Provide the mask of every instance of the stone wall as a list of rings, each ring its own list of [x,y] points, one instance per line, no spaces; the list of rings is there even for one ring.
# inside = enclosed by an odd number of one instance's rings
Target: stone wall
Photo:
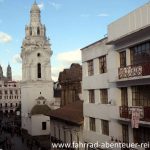
[[[63,106],[71,103],[75,101],[79,100],[79,94],[81,93],[81,89],[82,73],[82,66],[78,64],[72,64],[69,69],[64,69],[63,72],[60,72],[59,77],[59,79],[58,79],[61,86],[61,106]]]

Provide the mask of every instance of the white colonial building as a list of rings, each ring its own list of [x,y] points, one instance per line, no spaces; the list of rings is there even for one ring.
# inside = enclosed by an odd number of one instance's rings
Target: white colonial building
[[[49,117],[44,114],[45,113],[45,109],[50,110],[47,108],[53,108],[52,103],[54,106],[53,89],[53,82],[51,76],[51,67],[50,58],[52,54],[52,49],[51,51],[49,40],[46,35],[46,30],[45,25],[41,24],[40,10],[38,6],[35,1],[32,7],[30,13],[30,21],[29,25],[26,26],[25,31],[26,34],[22,44],[21,56],[22,60],[22,74],[21,91],[21,95],[22,113],[21,111],[22,119],[22,128],[28,131],[29,134],[33,136],[42,135],[48,135],[50,131],[50,127]]]
[[[120,134],[121,127],[117,122],[116,118],[119,117],[119,107],[117,106],[117,102],[115,102],[115,95],[117,95],[114,85],[113,84],[111,89],[110,87],[110,83],[109,82],[111,75],[109,76],[110,73],[113,74],[113,70],[116,66],[116,64],[112,58],[116,57],[114,53],[110,51],[112,51],[112,46],[108,46],[106,45],[107,41],[107,37],[81,49],[82,51],[83,74],[83,90],[84,106],[83,111],[84,109],[84,141],[88,143],[95,143],[97,142],[102,143],[106,141],[111,143],[111,136],[116,135],[117,139]]]
[[[0,66],[0,112],[1,112],[0,114],[4,114],[9,115],[7,114],[14,115],[16,110],[19,106],[20,109],[21,98],[20,83],[19,81],[12,81],[12,73],[11,66],[9,65],[8,64],[7,69],[6,76],[4,76],[3,71],[3,69],[1,65]]]
[[[81,49],[82,53],[83,73],[83,86],[84,108],[84,141],[88,143],[91,142],[95,143],[97,140],[100,144],[106,142],[111,143],[148,143],[150,140],[150,79],[150,34],[149,36],[150,28],[150,3],[148,3],[114,22],[108,26],[108,37],[107,37]],[[136,149],[144,150],[147,147],[136,147]],[[136,116],[136,120],[134,120],[135,114]]]
[[[20,83],[15,81],[7,81],[1,80],[0,83],[0,112],[4,114],[11,114],[9,115],[15,114],[16,109],[19,107],[20,107],[21,99]]]

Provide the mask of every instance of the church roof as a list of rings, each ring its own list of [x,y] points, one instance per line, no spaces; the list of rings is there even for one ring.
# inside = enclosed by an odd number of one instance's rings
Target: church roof
[[[59,108],[55,110],[52,110],[49,115],[51,117],[49,118],[61,120],[65,122],[69,122],[74,124],[81,125],[83,124],[83,119],[84,121],[83,114],[83,101],[77,100],[79,101],[76,101],[63,107]]]
[[[31,113],[31,115],[35,115],[40,114],[46,115],[50,113],[51,111],[51,110],[46,104],[44,105],[36,105],[32,108]]]

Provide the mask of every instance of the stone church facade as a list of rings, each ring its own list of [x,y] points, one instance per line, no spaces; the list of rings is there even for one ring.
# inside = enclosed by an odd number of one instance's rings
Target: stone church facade
[[[71,65],[69,69],[64,69],[61,73],[60,71],[59,78],[59,83],[61,86],[61,107],[76,101],[79,100],[80,100],[81,92],[82,73],[82,66],[80,64],[76,64],[75,63],[71,64]]]

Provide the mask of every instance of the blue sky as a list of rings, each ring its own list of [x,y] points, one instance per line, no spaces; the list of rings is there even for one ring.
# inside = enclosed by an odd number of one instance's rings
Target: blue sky
[[[47,35],[51,40],[53,55],[51,59],[52,63],[52,73],[53,79],[57,80],[58,72],[63,70],[63,68],[69,67],[71,63],[76,62],[81,63],[81,58],[79,49],[100,39],[104,37],[105,34],[107,34],[107,25],[123,16],[142,5],[148,2],[150,0],[37,0],[41,10],[42,23],[46,25],[47,31]],[[0,0],[0,64],[4,67],[4,73],[9,62],[12,67],[13,73],[13,78],[17,80],[21,80],[21,61],[19,57],[22,41],[25,35],[25,25],[29,23],[29,12],[34,0]]]

